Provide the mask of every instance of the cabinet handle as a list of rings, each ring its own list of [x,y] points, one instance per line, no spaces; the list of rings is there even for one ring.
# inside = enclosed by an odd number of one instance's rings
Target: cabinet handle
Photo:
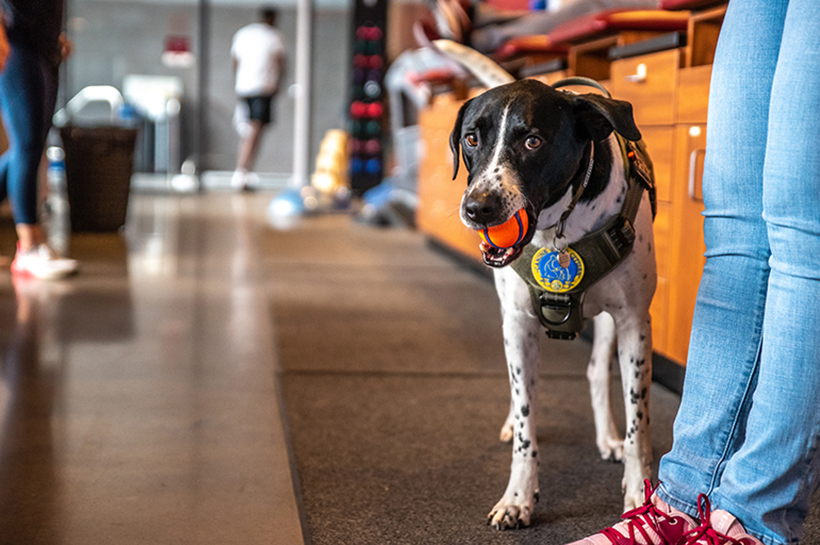
[[[698,197],[696,194],[696,181],[697,161],[699,155],[705,155],[705,149],[695,149],[690,153],[689,162],[689,168],[688,189],[689,197],[694,201],[699,202],[703,202],[702,196]]]
[[[645,63],[641,63],[637,65],[635,74],[625,76],[625,79],[630,82],[641,83],[645,82],[647,78],[647,67]]]

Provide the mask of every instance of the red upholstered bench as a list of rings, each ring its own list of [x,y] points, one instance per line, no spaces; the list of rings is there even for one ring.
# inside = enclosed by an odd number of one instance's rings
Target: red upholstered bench
[[[542,59],[547,53],[555,56],[564,55],[558,51],[568,48],[566,55],[568,74],[589,77],[600,81],[610,79],[610,67],[609,50],[614,46],[621,46],[659,36],[666,33],[686,31],[689,21],[689,12],[675,12],[659,10],[645,10],[622,9],[603,11],[577,18],[556,28],[546,36],[521,37],[508,43],[499,50],[497,57],[506,58],[516,55],[540,56]]]
[[[547,35],[531,35],[517,37],[508,41],[495,52],[494,57],[499,60],[507,59],[514,56],[527,54],[531,55],[550,56],[566,56],[569,51],[569,44],[554,44]]]
[[[722,4],[726,4],[728,0],[662,0],[660,3],[660,8],[666,10],[697,10]]]
[[[552,43],[577,43],[616,34],[625,31],[664,32],[681,31],[686,30],[688,22],[688,14],[684,12],[670,12],[662,10],[609,10],[582,17],[559,26],[549,34],[549,38]]]
[[[632,41],[656,33],[679,31],[685,31],[688,23],[688,12],[670,12],[662,10],[630,10],[618,9],[604,11],[584,16],[559,26],[546,36],[522,36],[509,41],[496,52],[496,58],[505,59],[516,55],[531,54],[540,54],[565,55],[573,45],[630,32],[636,36]]]

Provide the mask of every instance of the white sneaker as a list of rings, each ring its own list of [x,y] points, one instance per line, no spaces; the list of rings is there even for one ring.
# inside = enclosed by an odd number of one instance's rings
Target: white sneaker
[[[11,265],[12,274],[27,275],[44,280],[51,280],[63,278],[76,272],[78,265],[76,260],[64,258],[56,256],[48,245],[43,243],[35,246],[25,251],[20,251],[19,244],[14,260]]]
[[[248,172],[246,176],[244,188],[245,191],[254,191],[258,188],[259,184],[259,180],[258,175],[254,172]]]
[[[238,190],[244,190],[246,186],[248,174],[245,170],[238,169],[234,171],[231,180],[231,185],[233,189]]]

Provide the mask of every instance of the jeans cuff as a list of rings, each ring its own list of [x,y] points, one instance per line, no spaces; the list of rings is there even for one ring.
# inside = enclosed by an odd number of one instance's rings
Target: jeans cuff
[[[788,542],[783,541],[782,537],[777,536],[770,532],[765,534],[760,531],[755,531],[742,521],[739,518],[738,520],[743,526],[746,532],[759,540],[765,545],[787,545]],[[721,502],[720,498],[716,498],[712,505],[712,510],[718,509],[722,509],[736,516],[735,513],[740,512],[740,509],[736,509],[733,507],[731,502]],[[797,541],[793,541],[790,543],[798,543]]]
[[[669,505],[697,519],[698,515],[697,505],[689,503],[674,496],[667,490],[663,483],[660,483],[655,492],[659,498]]]

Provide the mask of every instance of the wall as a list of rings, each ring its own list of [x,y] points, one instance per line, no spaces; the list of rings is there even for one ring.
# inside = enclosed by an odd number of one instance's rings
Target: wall
[[[65,71],[66,94],[70,99],[82,86],[108,84],[121,88],[125,74],[176,75],[183,79],[186,94],[183,106],[183,157],[193,151],[199,100],[197,67],[178,69],[162,66],[160,58],[167,34],[188,35],[198,59],[197,5],[177,3],[97,0],[69,0],[69,34],[75,47]],[[204,169],[233,170],[238,138],[231,122],[235,101],[229,52],[232,36],[240,27],[257,19],[258,7],[217,5],[210,10],[210,35],[209,84],[207,90],[208,116],[205,137]],[[348,40],[349,19],[347,7],[318,8],[315,14],[313,58],[314,83],[311,158],[315,155],[324,132],[331,128],[343,128],[348,86],[347,70],[349,53]],[[282,93],[277,100],[276,111],[277,122],[265,136],[256,166],[260,172],[290,172],[292,168],[293,101],[287,93]],[[288,55],[289,71],[284,90],[293,79],[295,63],[295,7],[282,6],[279,24],[289,46]]]
[[[344,128],[348,83],[348,12],[341,10],[317,10],[314,15],[313,57],[312,142],[310,157],[315,157],[321,138],[329,128]],[[214,7],[212,14],[212,58],[208,101],[211,112],[208,125],[209,152],[208,163],[219,170],[232,169],[238,138],[230,123],[236,102],[234,93],[230,59],[230,45],[233,34],[240,28],[257,17],[257,10],[252,8]],[[276,99],[276,123],[266,135],[258,159],[259,169],[287,173],[292,169],[294,101],[285,91],[295,77],[295,43],[296,15],[294,9],[280,8],[278,25],[288,44],[288,71],[283,91]]]

